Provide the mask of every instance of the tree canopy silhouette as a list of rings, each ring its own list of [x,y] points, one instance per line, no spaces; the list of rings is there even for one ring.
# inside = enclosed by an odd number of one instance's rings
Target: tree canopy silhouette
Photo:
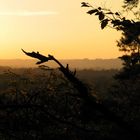
[[[87,14],[97,16],[101,24],[101,29],[103,29],[108,26],[118,31],[121,31],[122,33],[122,37],[117,42],[117,46],[119,47],[119,51],[120,51],[124,52],[123,56],[119,57],[121,59],[124,61],[124,66],[125,70],[128,69],[131,71],[132,70],[136,70],[136,71],[131,74],[136,75],[140,72],[137,71],[139,67],[140,70],[140,10],[138,9],[139,1],[140,0],[124,0],[123,11],[123,12],[115,12],[111,11],[111,9],[104,8],[100,7],[95,7],[86,2],[82,2],[81,5],[83,7],[87,7],[91,9],[87,11]],[[127,17],[123,16],[123,13],[126,12],[127,12],[127,14],[131,12],[132,15],[133,13],[133,18],[131,19]]]

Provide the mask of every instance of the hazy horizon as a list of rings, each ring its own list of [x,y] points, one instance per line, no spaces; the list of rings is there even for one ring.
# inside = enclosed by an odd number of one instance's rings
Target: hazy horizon
[[[121,60],[117,59],[59,59],[59,60],[65,67],[67,63],[68,65],[69,63],[69,67],[73,69],[103,69],[120,69],[122,65],[122,64]],[[25,68],[38,67],[38,65],[36,65],[37,60],[35,59],[0,59],[0,66],[10,67],[15,68]],[[46,65],[53,68],[56,68],[58,65],[52,61],[48,62],[47,62],[43,65]]]

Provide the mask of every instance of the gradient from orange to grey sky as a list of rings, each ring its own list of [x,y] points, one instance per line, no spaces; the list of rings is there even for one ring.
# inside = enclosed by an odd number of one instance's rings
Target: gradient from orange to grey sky
[[[101,30],[98,18],[94,16],[91,16],[85,13],[90,9],[85,8],[81,8],[81,3],[85,0],[0,0],[0,59],[9,59],[22,58],[24,59],[29,58],[21,52],[21,47],[27,51],[38,51],[43,54],[47,54],[49,53],[56,56],[59,59],[72,59],[87,58],[91,59],[100,58],[117,58],[120,54],[116,45],[116,40],[120,38],[120,33],[112,29],[108,28]],[[96,6],[104,6],[112,9],[116,12],[121,7],[123,0],[88,0],[84,2],[88,2]]]

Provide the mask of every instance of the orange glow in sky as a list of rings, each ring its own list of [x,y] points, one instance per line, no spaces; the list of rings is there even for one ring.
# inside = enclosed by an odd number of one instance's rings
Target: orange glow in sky
[[[86,14],[88,9],[84,8],[81,8],[81,3],[85,0],[0,0],[0,59],[23,58],[29,58],[22,53],[21,48],[27,51],[38,51],[43,54],[51,54],[55,56],[60,59],[67,59],[88,58],[92,59],[97,58],[117,58],[120,54],[116,45],[116,40],[120,38],[120,33],[112,29],[108,28],[101,30],[99,22],[97,17]],[[105,6],[112,9],[117,10],[121,5],[123,0],[105,0],[95,0],[95,2],[91,0],[85,1],[97,6]]]

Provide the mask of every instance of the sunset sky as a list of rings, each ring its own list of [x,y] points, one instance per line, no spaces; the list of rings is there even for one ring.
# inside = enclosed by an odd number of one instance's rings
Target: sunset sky
[[[88,58],[92,59],[99,58],[117,58],[120,54],[116,45],[116,40],[120,38],[120,33],[112,29],[108,28],[104,30],[100,30],[100,25],[97,17],[86,14],[88,8],[81,8],[81,4],[84,0],[4,0],[0,0],[0,59],[9,59],[22,58],[24,59],[29,58],[21,52],[21,48],[27,51],[38,51],[43,54],[47,54],[49,53],[55,56],[59,59],[75,59]],[[96,6],[101,6],[113,9],[114,11],[118,11],[119,7],[121,7],[123,0],[86,0],[84,1],[90,3]]]

